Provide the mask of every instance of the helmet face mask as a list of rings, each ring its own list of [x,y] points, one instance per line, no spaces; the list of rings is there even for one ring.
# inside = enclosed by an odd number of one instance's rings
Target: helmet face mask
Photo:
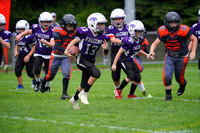
[[[61,27],[66,31],[70,33],[71,33],[76,29],[77,23],[75,16],[71,14],[67,14],[65,15],[64,15],[61,21]],[[73,30],[69,30],[72,29],[69,27],[73,27]]]
[[[52,13],[46,12],[42,12],[44,13],[41,13],[38,20],[39,24],[39,25],[42,29],[47,30],[52,26],[53,22],[53,18],[51,14]]]
[[[112,25],[116,27],[117,28],[121,28],[124,24],[124,20],[125,22],[126,16],[124,10],[119,8],[115,8],[117,9],[114,9],[111,13],[110,17]]]
[[[127,27],[128,29],[128,31],[132,38],[137,38],[142,37],[143,38],[144,37],[144,33],[145,29],[143,23],[141,21],[137,20],[132,20],[134,21],[131,21]]]
[[[94,13],[90,15],[87,19],[88,28],[94,32],[103,33],[105,30],[105,23],[107,23],[107,21],[103,14],[99,13]]]
[[[199,8],[198,15],[198,20],[200,23],[200,10]]]
[[[0,14],[0,23],[1,27],[0,25],[0,31],[1,31],[5,29],[6,21],[6,20],[3,14]]]
[[[170,32],[174,33],[178,31],[180,26],[180,19],[181,21],[180,17],[176,12],[172,11],[170,12],[169,12],[165,15],[164,22],[165,26],[168,30]],[[175,25],[174,27],[175,24],[173,23],[177,23],[176,27]]]

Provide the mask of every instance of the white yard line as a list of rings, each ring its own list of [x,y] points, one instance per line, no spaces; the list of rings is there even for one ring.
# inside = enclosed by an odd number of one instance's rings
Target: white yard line
[[[136,131],[143,132],[159,133],[184,133],[193,132],[190,130],[182,130],[166,131],[155,131],[149,130],[139,129],[133,128],[123,127],[115,126],[103,125],[99,125],[89,124],[89,125],[81,123],[79,125],[79,123],[64,121],[47,120],[43,119],[44,120],[32,118],[26,117],[22,118],[22,117],[15,116],[1,115],[0,116],[0,117],[5,118],[15,119],[20,120],[35,121],[44,122],[49,122],[59,124],[59,123],[69,125],[84,127],[93,127],[98,128],[96,127],[106,128],[120,130]]]
[[[60,124],[58,123],[64,124],[77,126],[84,127],[96,127],[96,128],[98,127],[107,128],[121,130],[137,131],[146,132],[152,132],[152,130],[137,129],[135,128],[121,127],[117,126],[101,125],[97,125],[91,124],[89,125],[81,123],[79,125],[79,123],[64,121],[47,120],[44,120],[32,118],[26,117],[22,118],[22,117],[15,116],[1,115],[0,117],[5,118],[15,119],[22,120],[32,121],[47,122],[56,123]]]

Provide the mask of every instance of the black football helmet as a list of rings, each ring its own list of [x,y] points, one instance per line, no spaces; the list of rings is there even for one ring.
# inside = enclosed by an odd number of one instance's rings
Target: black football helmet
[[[74,32],[73,31],[69,31],[66,29],[66,25],[69,24],[73,24],[74,25],[74,29],[76,29],[77,23],[75,16],[71,14],[67,14],[65,15],[64,15],[61,21],[61,27],[66,31],[70,33]]]
[[[165,26],[168,30],[169,31],[174,33],[177,32],[180,26],[180,22],[181,20],[179,15],[177,15],[179,14],[173,11],[171,11],[167,13],[164,18],[164,22]],[[168,24],[171,22],[176,22],[179,24],[175,27],[172,27]]]

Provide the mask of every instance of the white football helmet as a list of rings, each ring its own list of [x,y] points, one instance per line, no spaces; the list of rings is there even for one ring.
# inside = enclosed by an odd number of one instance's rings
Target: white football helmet
[[[145,30],[144,26],[142,22],[138,20],[135,20],[131,21],[128,25],[128,31],[132,38],[133,37],[139,37],[137,36],[136,35],[136,31],[141,31],[142,32],[140,36],[143,37],[144,36],[143,33],[144,35],[144,30]]]
[[[3,14],[0,14],[0,24],[4,25],[0,30],[1,31],[5,29],[6,21],[6,20]]]
[[[112,11],[110,16],[111,22],[114,26],[118,28],[122,27],[126,18],[126,15],[123,9],[117,8]],[[116,18],[123,18],[123,21],[120,23],[116,23],[112,20]]]
[[[198,15],[198,20],[200,23],[200,10],[199,8]]]
[[[41,13],[38,19],[38,20],[40,27],[42,27],[43,29],[50,28],[48,27],[52,26],[53,22],[53,18],[51,14],[52,13],[46,12],[42,12],[44,13]],[[48,25],[44,25],[40,22],[50,22],[50,24]]]
[[[19,20],[16,24],[16,32],[19,28],[20,29],[28,30],[30,28],[29,23],[25,20]]]
[[[101,31],[100,31],[99,27],[96,25],[100,23],[102,24],[103,22],[103,24],[107,23],[107,21],[104,15],[100,13],[92,13],[87,19],[88,28],[92,30],[93,32],[104,32],[105,28],[104,26],[104,29]]]

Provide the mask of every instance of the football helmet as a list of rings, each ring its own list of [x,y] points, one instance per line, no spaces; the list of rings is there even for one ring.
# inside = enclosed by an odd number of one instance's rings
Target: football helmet
[[[108,22],[107,21],[104,15],[100,13],[92,13],[87,19],[88,28],[94,32],[96,32],[103,33],[105,29],[105,24],[103,30],[101,30],[99,26],[96,25],[100,24],[104,24]]]
[[[130,22],[127,27],[128,27],[128,31],[132,38],[136,38],[140,36],[140,37],[144,37],[144,33],[145,29],[143,23],[141,21],[137,20],[134,20]],[[137,36],[136,31],[140,31],[141,33],[139,36],[138,34]]]
[[[119,8],[115,8],[117,9],[114,9],[111,13],[110,17],[112,25],[113,25],[117,28],[118,28],[122,27],[126,18],[126,16],[124,10]],[[117,18],[121,18],[124,20],[121,22],[114,22],[114,20],[112,20]]]
[[[1,31],[5,29],[6,21],[6,20],[3,14],[0,14],[0,24],[3,25],[4,25],[0,30]]]
[[[165,26],[168,30],[169,31],[175,33],[173,32],[177,32],[180,26],[180,22],[181,20],[179,15],[177,15],[179,14],[173,11],[171,11],[167,13],[164,18],[164,22]],[[173,27],[169,25],[171,24],[168,24],[172,22],[177,22],[178,23],[177,26],[174,27],[173,25]]]
[[[44,13],[41,13],[38,19],[39,25],[41,28],[46,29],[50,28],[52,26],[53,22],[53,18],[51,14],[52,13],[46,12],[42,12]],[[48,25],[43,25],[42,22],[50,22],[50,24]]]
[[[76,29],[77,23],[75,16],[71,14],[65,14],[61,20],[61,27],[66,31],[70,33],[71,33]],[[74,25],[74,27],[73,31],[69,31],[66,29],[66,25],[68,24],[70,24]]]
[[[200,23],[200,10],[199,8],[198,15],[198,20]]]
[[[16,24],[16,28],[16,32],[19,32],[17,30],[22,29],[24,30],[28,30],[30,28],[29,23],[25,20],[19,20]]]

